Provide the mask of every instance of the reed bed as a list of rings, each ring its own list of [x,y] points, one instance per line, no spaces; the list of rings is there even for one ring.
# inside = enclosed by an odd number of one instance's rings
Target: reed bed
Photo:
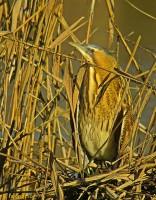
[[[117,58],[119,52],[120,46],[124,46],[125,50],[129,55],[129,59],[125,72],[127,73],[126,78],[130,80],[133,93],[133,103],[135,119],[135,123],[132,137],[128,152],[121,159],[121,163],[118,168],[95,166],[88,166],[84,169],[82,162],[83,158],[80,156],[79,149],[81,150],[77,130],[73,134],[70,125],[70,118],[73,117],[73,113],[78,99],[78,91],[73,91],[73,80],[76,73],[75,68],[75,63],[80,66],[82,60],[75,57],[73,51],[67,51],[63,54],[62,48],[69,46],[68,41],[81,42],[75,32],[85,26],[88,26],[85,41],[88,42],[92,33],[92,24],[94,17],[95,7],[96,1],[92,0],[89,19],[80,18],[70,26],[63,15],[64,1],[46,0],[22,1],[19,0],[15,1],[0,1],[0,19],[1,23],[0,42],[0,134],[1,138],[0,163],[0,199],[87,199],[156,199],[156,107],[152,110],[149,124],[145,125],[141,123],[142,113],[146,111],[146,105],[155,98],[156,92],[156,78],[154,75],[156,68],[156,56],[153,51],[140,46],[140,35],[136,42],[130,41],[123,36],[114,20],[114,0],[106,0],[106,5],[109,15],[108,19],[109,23],[109,47],[117,37],[116,50]],[[151,55],[153,62],[148,71],[143,71],[135,57],[135,53],[139,49]],[[136,69],[137,75],[129,74],[129,69],[132,63]],[[151,17],[153,21],[156,19],[144,12],[142,13],[147,17]],[[80,72],[78,77],[81,81],[82,75]],[[140,12],[134,5],[131,5]],[[75,137],[75,143],[72,142]]]

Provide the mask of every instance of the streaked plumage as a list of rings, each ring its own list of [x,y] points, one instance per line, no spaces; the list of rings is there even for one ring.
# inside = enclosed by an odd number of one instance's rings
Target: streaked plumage
[[[88,44],[83,45],[75,43],[69,43],[78,49],[84,57],[88,63],[80,90],[80,97],[78,125],[79,125],[78,129],[80,134],[80,138],[83,146],[90,157],[93,157],[98,160],[113,161],[118,157],[122,155],[125,149],[129,142],[132,133],[133,121],[133,113],[131,104],[131,100],[128,83],[123,77],[110,72],[109,71],[115,72],[114,68],[119,68],[118,64],[114,57],[107,51],[99,46]]]

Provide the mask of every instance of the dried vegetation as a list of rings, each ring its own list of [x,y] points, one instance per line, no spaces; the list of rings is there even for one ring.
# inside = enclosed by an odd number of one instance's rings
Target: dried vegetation
[[[79,59],[73,62],[74,57],[72,52],[63,54],[62,49],[64,45],[68,46],[67,40],[77,42],[81,41],[75,36],[75,32],[84,26],[88,26],[85,40],[88,42],[90,37],[92,24],[94,18],[95,4],[99,1],[92,0],[89,19],[86,23],[82,17],[70,26],[63,15],[63,1],[47,0],[21,1],[22,0],[10,1],[4,1],[0,0],[0,21],[1,25],[0,40],[0,134],[1,138],[0,163],[0,199],[7,199],[134,199],[156,199],[156,107],[152,110],[149,124],[145,125],[141,124],[141,117],[146,108],[146,104],[153,100],[156,94],[155,84],[156,80],[154,75],[156,68],[156,55],[152,51],[140,46],[141,35],[136,42],[132,42],[124,37],[114,21],[114,0],[106,0],[106,5],[109,15],[109,47],[118,36],[117,52],[122,44],[129,55],[129,60],[125,71],[128,72],[132,62],[138,74],[128,77],[132,82],[135,93],[133,100],[135,119],[135,124],[129,152],[123,157],[127,156],[128,162],[115,169],[89,169],[89,174],[86,169],[84,170],[78,155],[79,151],[75,150],[75,146],[79,148],[79,143],[77,139],[77,130],[73,134],[70,127],[70,109],[73,117],[73,114],[78,96],[76,90],[73,97],[72,87],[75,70],[73,63],[80,63]],[[151,55],[153,62],[148,71],[143,71],[135,58],[135,52],[140,48]],[[135,9],[148,17],[155,23],[155,18],[140,10],[133,5],[130,5]],[[72,138],[76,138],[74,145]],[[137,139],[140,134],[142,139]],[[79,77],[80,81],[82,77],[80,73]]]

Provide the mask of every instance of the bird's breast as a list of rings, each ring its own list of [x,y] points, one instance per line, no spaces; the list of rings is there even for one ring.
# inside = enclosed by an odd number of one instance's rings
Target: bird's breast
[[[117,152],[117,147],[118,143],[113,142],[115,141],[114,134],[110,134],[114,123],[114,118],[116,114],[115,110],[117,110],[120,100],[119,92],[120,80],[119,78],[112,80],[104,92],[100,97],[97,105],[96,102],[99,95],[100,88],[99,87],[105,78],[107,83],[109,81],[106,79],[107,75],[100,73],[93,67],[89,67],[86,72],[84,78],[80,93],[80,99],[79,122],[79,128],[80,136],[82,143],[91,157],[97,152],[99,153],[94,157],[98,159],[103,159],[112,161],[115,157]],[[98,151],[102,146],[102,149],[98,152]],[[109,80],[112,77],[108,77]]]

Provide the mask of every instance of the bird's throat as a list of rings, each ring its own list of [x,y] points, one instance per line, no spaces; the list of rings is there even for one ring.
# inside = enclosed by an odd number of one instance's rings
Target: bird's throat
[[[88,79],[87,83],[88,81],[88,91],[87,91],[89,100],[89,104],[92,108],[93,104],[94,106],[95,100],[97,93],[99,82],[100,81],[98,76],[94,67],[89,67],[88,69],[88,73],[87,75]]]

